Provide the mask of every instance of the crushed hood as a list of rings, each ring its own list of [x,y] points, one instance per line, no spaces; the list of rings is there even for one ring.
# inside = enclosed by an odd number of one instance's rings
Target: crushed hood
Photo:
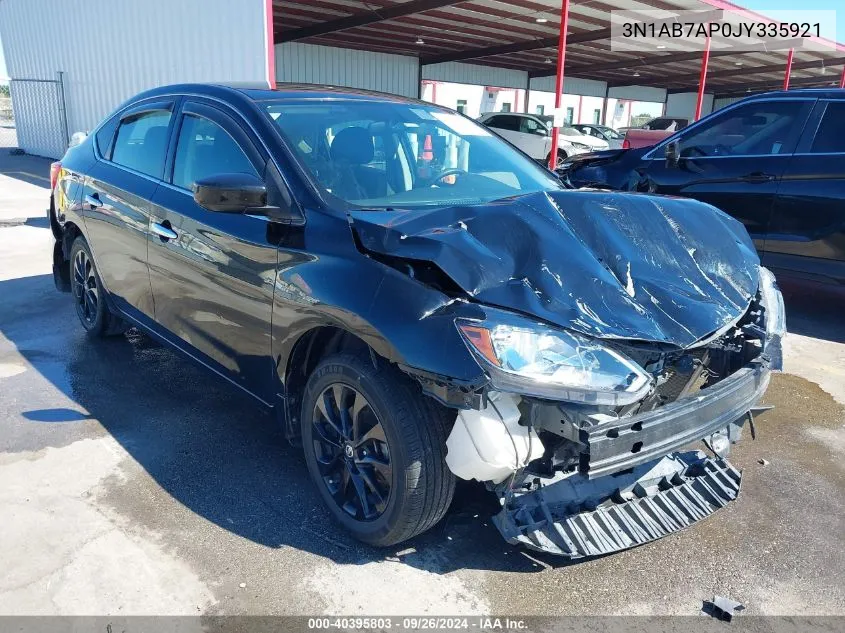
[[[364,249],[385,256],[433,262],[465,292],[480,302],[532,315],[544,321],[595,337],[632,339],[687,346],[733,322],[744,313],[758,287],[759,259],[743,225],[711,206],[694,200],[638,194],[579,190],[534,193],[481,205],[409,210],[353,210],[348,213]]]

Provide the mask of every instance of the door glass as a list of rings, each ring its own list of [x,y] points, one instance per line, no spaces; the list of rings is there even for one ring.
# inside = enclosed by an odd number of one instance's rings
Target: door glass
[[[806,101],[777,100],[767,102],[751,103],[726,112],[699,126],[679,139],[679,149],[681,157],[764,155],[788,154],[792,152],[805,117],[804,112]]]
[[[519,131],[519,118],[514,116],[494,116],[485,123],[490,127],[506,130],[515,131]]]
[[[507,102],[503,102],[501,106],[501,111],[504,112],[511,112],[511,103]]]
[[[457,103],[456,111],[462,114],[466,114],[467,105],[467,101],[463,99],[459,99],[458,98]]]
[[[601,111],[600,109],[595,109],[593,113],[593,121],[596,125],[600,123]]]
[[[519,131],[523,133],[546,136],[547,132],[546,127],[535,119],[526,117],[520,117],[520,127]]]
[[[565,121],[567,125],[571,125],[573,123],[574,115],[574,108],[570,107],[566,107],[566,112]]]
[[[196,181],[213,175],[235,173],[258,175],[253,165],[236,142],[222,127],[210,120],[195,115],[185,114],[179,135],[173,170],[173,185],[190,190]]]
[[[112,162],[160,179],[163,168],[168,139],[168,127],[171,115],[169,111],[161,110],[142,114],[137,116],[124,119],[119,126],[112,154]]]
[[[544,113],[544,105],[537,105],[535,108],[536,114],[543,115]]]
[[[845,102],[831,102],[827,106],[810,151],[812,153],[845,153]]]

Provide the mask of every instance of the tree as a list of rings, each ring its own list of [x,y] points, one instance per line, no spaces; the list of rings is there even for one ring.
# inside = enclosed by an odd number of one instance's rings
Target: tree
[[[8,84],[0,84],[0,97],[10,97],[10,88]]]

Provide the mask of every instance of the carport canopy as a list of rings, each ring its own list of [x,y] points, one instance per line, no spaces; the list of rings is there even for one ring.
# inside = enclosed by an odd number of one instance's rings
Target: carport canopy
[[[274,42],[298,42],[419,57],[421,65],[449,62],[462,62],[525,71],[532,77],[555,76],[561,15],[561,0],[272,0]],[[699,86],[704,41],[689,42],[687,50],[642,49],[631,51],[611,50],[610,11],[697,11],[724,12],[758,21],[770,20],[724,0],[569,0],[565,75],[604,81],[610,87],[635,85],[664,88],[671,92],[696,92]],[[746,93],[782,88],[790,49],[795,49],[792,55],[790,87],[828,87],[839,84],[845,61],[845,46],[833,43],[826,50],[805,49],[793,39],[767,43],[767,50],[736,49],[732,42],[712,37],[707,74],[707,91],[718,97],[740,96]]]

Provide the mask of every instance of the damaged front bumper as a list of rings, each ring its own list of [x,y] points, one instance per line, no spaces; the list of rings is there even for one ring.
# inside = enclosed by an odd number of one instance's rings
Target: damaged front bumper
[[[592,479],[640,465],[670,453],[690,443],[719,432],[748,415],[763,395],[769,383],[770,371],[765,362],[756,361],[714,385],[687,397],[648,412],[581,429],[579,433],[580,455],[579,470]]]
[[[591,481],[583,475],[576,475],[546,485],[532,492],[514,494],[507,497],[504,509],[492,519],[508,543],[524,545],[532,549],[573,558],[605,554],[623,550],[655,540],[684,528],[706,517],[736,498],[740,491],[741,473],[722,458],[709,459],[698,450],[669,456],[619,475]]]

